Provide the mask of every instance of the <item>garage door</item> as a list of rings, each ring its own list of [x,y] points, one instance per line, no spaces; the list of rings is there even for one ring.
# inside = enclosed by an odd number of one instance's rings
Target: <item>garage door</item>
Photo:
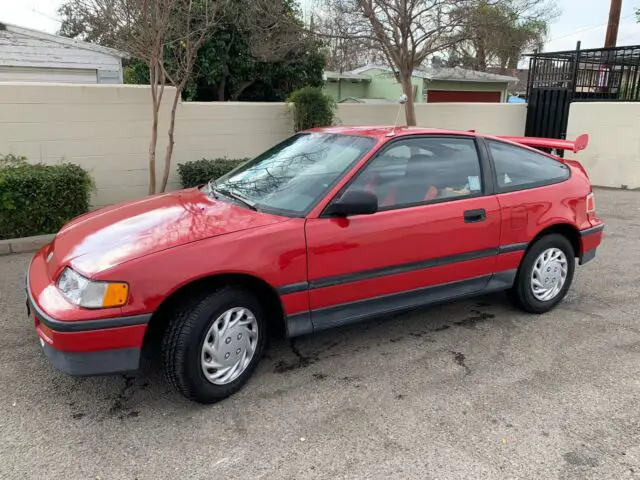
[[[427,97],[427,102],[430,103],[457,102],[482,102],[497,103],[501,102],[502,93],[498,91],[494,92],[486,91],[477,91],[433,90],[428,90]]]
[[[0,66],[0,82],[35,82],[58,83],[66,83],[97,84],[97,71],[89,69],[70,69],[52,68],[30,67],[22,67]]]

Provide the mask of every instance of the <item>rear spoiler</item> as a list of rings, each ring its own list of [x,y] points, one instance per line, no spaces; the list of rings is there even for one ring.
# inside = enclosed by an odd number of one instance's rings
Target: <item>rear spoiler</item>
[[[589,140],[588,134],[581,134],[574,141],[559,139],[545,138],[531,137],[499,136],[498,138],[535,148],[544,148],[558,150],[566,150],[575,153],[585,149],[587,147]]]

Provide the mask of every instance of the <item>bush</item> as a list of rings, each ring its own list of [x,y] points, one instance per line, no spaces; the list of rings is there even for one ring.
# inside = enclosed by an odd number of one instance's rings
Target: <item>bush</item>
[[[27,158],[23,156],[17,156],[13,154],[8,154],[6,155],[0,155],[0,168],[7,168],[14,167],[23,166],[27,165]]]
[[[77,165],[69,164],[50,166],[41,164],[29,165],[24,157],[0,156],[0,239],[15,238],[56,232],[71,219],[88,211],[93,182],[88,172]]]
[[[294,122],[294,128],[296,132],[312,128],[319,127],[329,126],[333,124],[336,105],[332,98],[324,93],[322,89],[317,87],[305,87],[295,91],[289,96],[287,101],[293,112]]]
[[[126,65],[123,65],[123,79],[125,84],[148,85],[150,84],[149,73],[149,68],[146,63],[136,59],[131,60],[125,60]]]
[[[183,188],[192,188],[206,183],[213,179],[217,179],[248,160],[247,158],[241,159],[230,159],[226,158],[208,159],[202,159],[181,164],[177,166]]]

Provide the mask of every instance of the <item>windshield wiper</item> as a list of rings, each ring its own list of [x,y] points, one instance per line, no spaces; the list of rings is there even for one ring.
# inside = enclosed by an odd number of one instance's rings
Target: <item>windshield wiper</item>
[[[244,204],[252,210],[256,211],[258,210],[255,202],[252,201],[232,191],[226,189],[218,188],[213,188],[212,192],[221,194],[236,200]]]
[[[207,183],[207,189],[210,194],[217,200],[218,198],[215,192],[216,186],[216,181],[213,179]]]

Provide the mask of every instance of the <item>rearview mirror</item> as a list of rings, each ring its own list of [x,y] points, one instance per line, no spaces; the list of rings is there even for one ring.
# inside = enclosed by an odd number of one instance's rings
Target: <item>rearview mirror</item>
[[[366,214],[372,214],[378,212],[378,199],[376,195],[370,192],[362,190],[355,190],[351,191],[347,191],[340,199],[333,202],[325,209],[325,216],[344,216]]]

